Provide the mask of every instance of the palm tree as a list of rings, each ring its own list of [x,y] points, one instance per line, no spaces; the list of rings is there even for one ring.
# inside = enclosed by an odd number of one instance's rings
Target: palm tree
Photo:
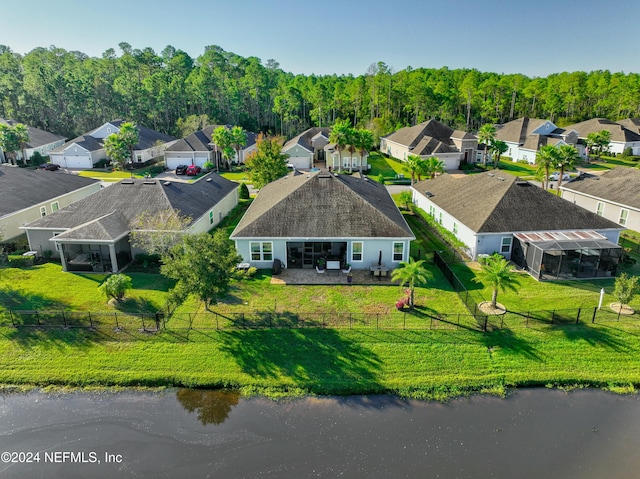
[[[339,171],[341,171],[342,165],[342,158],[341,153],[349,142],[349,131],[351,128],[349,120],[337,120],[330,132],[329,141],[335,144],[335,148],[339,154]]]
[[[223,156],[225,160],[229,161],[235,150],[233,150],[233,138],[230,130],[225,126],[217,126],[212,133],[212,142],[215,146],[216,166],[216,172],[219,172],[219,162],[218,151]]]
[[[558,151],[556,147],[552,145],[546,145],[541,147],[536,154],[537,174],[538,176],[542,176],[544,189],[548,191],[549,183],[549,169],[554,168],[557,161]]]
[[[495,141],[496,133],[496,129],[494,125],[490,124],[484,124],[479,130],[477,136],[479,143],[485,145],[483,152],[482,160],[483,166],[486,166],[486,157],[487,151],[490,147],[491,143]]]
[[[486,259],[474,280],[479,283],[488,283],[493,289],[491,303],[492,308],[497,308],[497,302],[498,290],[506,291],[506,289],[517,291],[516,285],[519,285],[519,281],[512,267],[506,259],[498,253],[495,253]]]
[[[373,132],[369,130],[365,129],[356,130],[358,136],[358,140],[357,145],[359,151],[360,157],[360,166],[359,171],[362,176],[362,167],[364,156],[370,152],[375,146],[375,138]]]
[[[439,158],[435,157],[430,157],[423,160],[423,167],[422,172],[431,179],[435,178],[436,174],[444,172],[444,163]]]
[[[498,169],[501,156],[508,151],[509,147],[504,141],[498,140],[494,140],[491,144],[489,148],[493,157],[495,153],[495,161],[494,163]]]
[[[558,185],[558,192],[562,183],[562,177],[565,170],[573,169],[580,160],[580,156],[576,148],[571,145],[564,144],[558,147],[557,161],[556,166],[559,170]]]
[[[410,257],[408,262],[402,261],[399,264],[398,268],[394,269],[392,273],[392,281],[399,281],[401,286],[408,283],[410,292],[410,301],[409,306],[413,308],[414,302],[415,286],[420,286],[426,284],[431,275],[423,265],[425,260],[416,261]]]
[[[242,147],[246,145],[246,138],[247,140],[246,131],[240,126],[234,126],[230,131],[230,136],[233,148],[236,154],[236,161],[240,164],[240,151]]]
[[[413,185],[415,182],[415,178],[417,174],[421,171],[423,160],[419,156],[413,155],[409,155],[406,160],[405,165],[405,169],[410,173],[411,177],[411,184]]]

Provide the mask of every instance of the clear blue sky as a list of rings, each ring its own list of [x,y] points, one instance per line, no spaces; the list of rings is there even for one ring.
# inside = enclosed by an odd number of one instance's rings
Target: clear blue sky
[[[185,51],[195,58],[202,54],[206,45],[215,45],[245,57],[256,56],[262,60],[275,59],[285,71],[307,74],[363,74],[371,63],[382,61],[395,70],[423,67],[473,68],[500,73],[521,73],[531,76],[545,76],[553,72],[601,70],[639,72],[638,51],[640,44],[640,0],[597,1],[586,0],[323,0],[314,2],[306,0],[126,0],[89,1],[85,0],[0,0],[0,43],[23,55],[36,47],[56,46],[98,57],[110,47],[120,54],[118,44],[124,41],[139,49],[151,47],[159,54],[167,44]]]

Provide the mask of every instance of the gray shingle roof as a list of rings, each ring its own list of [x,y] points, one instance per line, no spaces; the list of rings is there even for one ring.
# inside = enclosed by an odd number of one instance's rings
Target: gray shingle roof
[[[310,174],[296,175],[292,174],[266,185],[257,196],[232,234],[232,239],[257,237],[266,238],[376,238],[413,238],[413,234],[384,186],[376,182],[360,179],[358,175],[332,175],[325,172],[315,172]]]
[[[194,151],[205,152],[213,151],[212,140],[213,131],[220,125],[210,125],[179,140],[169,147],[166,151],[177,152],[190,152]],[[246,132],[246,143],[243,149],[245,149],[255,144],[257,135],[252,132]],[[232,127],[231,125],[225,125],[228,129]]]
[[[95,151],[99,150],[103,148],[103,143],[101,139],[97,139],[89,135],[82,135],[75,138],[52,150],[54,152],[62,152],[72,144],[76,144],[80,146],[89,151]]]
[[[630,130],[636,133],[640,133],[640,118],[629,118],[622,120],[617,122],[617,123]]]
[[[164,143],[176,140],[175,137],[158,132],[142,125],[136,125],[139,135],[139,142],[134,146],[134,150],[144,150],[153,147],[156,142],[160,141]],[[118,128],[126,121],[119,119],[109,122],[113,125]]]
[[[496,131],[496,139],[502,141],[520,144],[524,144],[526,141],[528,136],[532,134],[535,130],[549,120],[535,119],[526,117],[522,117],[504,124]]]
[[[74,235],[78,234],[81,239],[91,239],[90,235],[96,235],[95,239],[104,239],[120,237],[123,232],[124,224],[128,228],[139,215],[145,212],[152,214],[171,209],[177,210],[181,215],[190,217],[194,222],[208,211],[231,192],[239,185],[212,173],[192,184],[157,180],[124,180],[29,224],[29,228],[62,229],[77,229]],[[207,178],[212,178],[208,183]]]
[[[574,130],[578,132],[580,138],[585,139],[588,135],[590,133],[598,132],[602,130],[606,130],[610,132],[610,137],[611,141],[619,142],[623,143],[640,141],[640,135],[635,131],[631,131],[620,124],[604,118],[596,118],[564,127],[568,130]]]
[[[312,140],[316,135],[320,133],[328,139],[330,135],[330,128],[324,127],[312,127],[287,141],[283,147],[283,152],[285,152],[295,145],[299,145],[310,151],[314,151]]]
[[[97,183],[97,180],[82,177],[62,172],[57,172],[38,170],[31,170],[3,165],[0,168],[0,217],[58,197],[84,187]]]
[[[65,139],[65,137],[48,132],[31,126],[25,125],[27,128],[29,137],[29,141],[25,144],[26,148],[36,148]],[[0,119],[0,123],[14,126],[20,122],[10,120]]]
[[[451,138],[454,134],[454,130],[451,128],[435,120],[429,120],[411,127],[402,128],[384,138],[388,140],[413,149],[426,136],[433,138],[447,145],[453,145]]]
[[[599,176],[583,175],[571,182],[561,187],[563,189],[592,196],[607,201],[629,206],[633,208],[640,209],[640,171],[634,168],[616,167],[606,172]]]
[[[509,174],[487,172],[480,174],[456,178],[447,174],[415,184],[412,188],[422,194],[430,193],[429,199],[476,233],[540,231],[621,228],[617,224],[558,197],[540,188]]]

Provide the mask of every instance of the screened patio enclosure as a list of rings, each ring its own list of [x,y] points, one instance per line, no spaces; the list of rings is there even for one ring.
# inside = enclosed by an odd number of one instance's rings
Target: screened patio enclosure
[[[511,258],[513,262],[524,268],[535,278],[541,280],[602,278],[615,276],[617,267],[621,257],[621,247],[595,231],[579,231],[567,233],[552,232],[538,233],[515,233]]]
[[[346,261],[347,242],[329,242],[310,241],[306,242],[287,242],[287,268],[313,268],[318,264],[318,260],[322,259],[326,261],[335,260],[339,260],[343,265]]]

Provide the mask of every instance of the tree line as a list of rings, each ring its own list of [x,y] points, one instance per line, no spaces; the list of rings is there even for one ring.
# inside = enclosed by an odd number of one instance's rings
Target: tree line
[[[349,119],[352,125],[367,128],[380,135],[433,118],[457,129],[472,131],[487,123],[503,123],[522,116],[549,119],[562,126],[595,117],[604,117],[614,120],[640,115],[640,74],[606,71],[566,72],[531,78],[521,74],[501,74],[470,69],[428,68],[406,68],[397,72],[383,62],[374,63],[362,75],[296,75],[283,71],[275,60],[262,61],[256,57],[243,57],[216,46],[205,46],[203,54],[195,58],[169,45],[159,53],[150,48],[137,49],[123,42],[117,51],[111,47],[99,57],[91,57],[79,51],[68,51],[54,46],[37,48],[24,55],[13,52],[9,46],[0,45],[0,118],[8,118],[71,138],[95,128],[107,121],[120,118],[177,136],[191,132],[198,122],[239,125],[249,131],[259,131],[290,137],[311,126],[329,126],[339,119]]]

